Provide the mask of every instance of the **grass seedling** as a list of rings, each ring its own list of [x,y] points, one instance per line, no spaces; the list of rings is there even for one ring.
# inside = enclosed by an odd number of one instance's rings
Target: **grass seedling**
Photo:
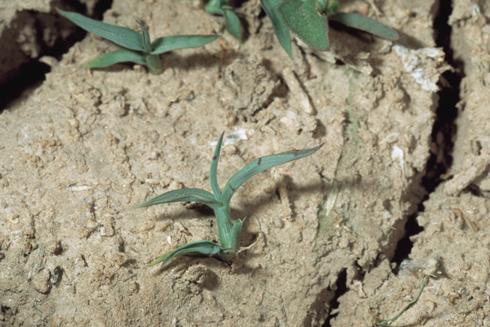
[[[226,30],[233,36],[240,41],[242,38],[242,26],[239,18],[234,10],[234,8],[230,5],[229,0],[209,0],[205,7],[206,12],[215,15],[224,16],[225,22]]]
[[[417,294],[414,299],[413,299],[397,314],[394,317],[387,319],[379,321],[376,326],[379,327],[388,327],[390,326],[397,320],[407,311],[418,302],[426,286],[428,285],[429,281],[430,275],[426,275],[423,279],[421,285]]]
[[[211,208],[214,212],[217,222],[219,244],[208,240],[196,241],[183,245],[164,255],[156,258],[150,263],[153,265],[162,262],[165,264],[180,256],[188,254],[198,254],[208,256],[218,256],[225,260],[229,260],[237,253],[239,235],[242,228],[243,219],[231,219],[230,202],[234,193],[241,186],[254,176],[273,167],[309,156],[316,152],[321,146],[308,149],[291,151],[262,157],[254,160],[246,165],[232,176],[228,180],[223,189],[220,188],[217,177],[217,171],[223,138],[223,133],[219,139],[215,148],[211,163],[210,174],[209,179],[212,193],[202,189],[194,188],[185,188],[164,193],[149,200],[139,205],[138,207],[147,207],[155,205],[176,202],[193,202],[203,204]]]
[[[74,12],[70,12],[57,9],[58,13],[86,31],[90,32],[112,42],[121,47],[120,49],[98,56],[86,65],[90,68],[104,68],[118,63],[129,62],[146,66],[151,73],[158,74],[163,73],[163,63],[160,55],[175,50],[187,48],[194,48],[202,46],[217,39],[218,35],[183,35],[163,37],[158,38],[151,42],[147,25],[142,21],[138,21],[140,28],[140,32],[124,27],[110,24],[95,20]]]
[[[398,39],[399,35],[395,30],[373,19],[354,12],[348,13],[338,12],[339,4],[337,0],[261,0],[262,7],[272,22],[275,33],[281,45],[290,57],[292,56],[290,31],[294,32],[302,41],[312,48],[323,51],[329,49],[328,24],[329,20],[337,22],[348,27],[366,32],[381,38],[394,41]]]

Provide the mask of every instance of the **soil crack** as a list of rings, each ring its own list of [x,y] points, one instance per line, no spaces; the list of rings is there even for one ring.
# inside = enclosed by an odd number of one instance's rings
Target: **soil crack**
[[[443,180],[445,175],[452,166],[454,142],[456,135],[456,121],[458,113],[457,105],[460,101],[460,94],[461,82],[464,76],[464,68],[462,62],[458,61],[454,58],[454,52],[451,45],[452,33],[452,28],[449,24],[449,19],[453,10],[453,1],[439,1],[439,8],[434,20],[435,41],[437,46],[443,48],[446,55],[446,61],[454,70],[447,71],[442,74],[440,82],[444,82],[438,94],[439,99],[436,111],[436,116],[431,135],[431,154],[426,166],[425,173],[422,179],[422,185],[425,189],[427,193],[417,205],[418,209],[415,213],[408,218],[405,227],[405,235],[399,241],[394,252],[394,256],[391,261],[395,263],[399,266],[401,262],[409,257],[414,243],[409,239],[413,236],[423,231],[423,229],[418,223],[416,219],[425,209],[424,203],[436,189]]]

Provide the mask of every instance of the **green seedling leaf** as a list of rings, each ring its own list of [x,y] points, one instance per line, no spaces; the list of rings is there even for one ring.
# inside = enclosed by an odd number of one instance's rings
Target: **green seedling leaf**
[[[221,195],[221,189],[220,189],[217,177],[217,171],[218,165],[223,139],[224,134],[223,132],[220,136],[215,148],[212,159],[210,171],[210,184],[213,192],[216,197],[222,196]]]
[[[143,46],[145,53],[150,53],[152,50],[151,42],[149,34],[149,30],[148,27],[145,22],[141,20],[137,20],[138,25],[139,24],[141,32],[140,36],[141,38],[141,43]]]
[[[221,258],[231,259],[236,253],[239,247],[239,235],[243,226],[243,220],[239,219],[232,219],[231,215],[230,204],[231,197],[238,188],[251,178],[259,173],[276,166],[311,155],[318,150],[320,146],[308,149],[286,152],[278,154],[261,157],[249,163],[230,178],[221,193],[217,178],[218,163],[223,141],[223,134],[221,134],[214,150],[210,171],[210,182],[214,195],[202,189],[189,188],[167,192],[152,199],[138,206],[141,207],[146,207],[158,204],[187,201],[202,203],[212,208],[214,212],[217,223],[219,245],[209,241],[201,241],[190,243],[180,247],[169,253],[154,260],[153,264],[161,262],[165,263],[181,255],[195,253],[207,255],[211,255],[220,254]]]
[[[216,255],[222,252],[222,248],[218,245],[210,241],[195,241],[182,246],[162,256],[155,258],[149,265],[155,265],[161,262],[165,264],[178,257],[183,255],[194,254],[199,254],[207,256],[211,256]]]
[[[182,188],[184,189],[175,190],[164,193],[149,200],[137,206],[138,207],[147,207],[155,205],[176,202],[195,202],[203,204],[208,206],[212,208],[221,205],[221,203],[215,199],[212,194],[204,190],[196,188]]]
[[[320,14],[317,5],[317,0],[284,0],[279,7],[279,11],[287,26],[303,41],[309,46],[318,50],[328,50],[329,46],[328,31],[328,25],[325,17]]]
[[[119,63],[130,62],[142,65],[146,64],[144,56],[138,53],[125,49],[119,49],[99,56],[89,62],[87,65],[88,68],[103,68]]]
[[[216,40],[220,35],[180,35],[178,36],[174,36],[162,37],[155,40],[152,44],[152,54],[162,54],[171,51],[179,49],[188,48],[194,48],[199,47]]]
[[[224,203],[229,203],[234,192],[242,185],[254,176],[266,170],[279,165],[306,157],[316,152],[321,146],[302,150],[290,151],[273,155],[265,156],[254,160],[245,166],[231,177],[227,182],[223,190],[221,201]]]
[[[357,13],[337,13],[329,17],[329,19],[336,21],[346,26],[356,29],[364,31],[381,38],[389,40],[394,41],[398,40],[399,34],[393,29],[371,18],[361,15]]]
[[[215,15],[224,16],[225,21],[226,29],[231,35],[240,40],[241,40],[242,36],[242,28],[240,20],[237,15],[232,6],[230,5],[228,0],[211,0],[207,2],[205,8],[206,12]]]
[[[226,1],[227,0],[209,0],[205,7],[206,12],[207,12],[214,15],[224,15],[223,5],[228,5]]]
[[[225,9],[224,12],[224,17],[227,31],[233,36],[237,39],[241,40],[242,38],[242,30],[241,23],[238,17],[234,11],[233,9]]]
[[[275,34],[281,45],[288,55],[292,58],[292,52],[291,37],[289,29],[282,18],[279,11],[279,5],[281,4],[281,0],[261,0],[262,7],[267,15],[271,20]]]
[[[128,28],[114,25],[98,21],[73,12],[69,12],[57,9],[58,13],[85,30],[117,44],[128,49],[140,51],[145,51],[144,47],[142,43],[140,34]]]
[[[171,51],[184,48],[193,48],[201,46],[217,39],[218,35],[186,35],[163,37],[159,38],[152,43],[150,37],[148,27],[142,20],[137,21],[140,27],[140,33],[127,28],[113,25],[94,20],[74,12],[68,12],[57,9],[60,14],[82,28],[113,42],[127,49],[122,49],[100,56],[93,60],[88,65],[89,68],[102,68],[107,67],[113,64],[124,62],[131,62],[145,65],[151,73],[160,74],[165,69],[162,60],[159,55]]]

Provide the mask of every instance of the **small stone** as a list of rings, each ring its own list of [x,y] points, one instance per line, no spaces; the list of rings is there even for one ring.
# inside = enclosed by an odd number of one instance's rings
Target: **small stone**
[[[48,294],[51,289],[51,285],[50,280],[51,275],[49,271],[45,269],[44,269],[39,272],[32,278],[31,283],[34,289],[38,292],[42,294]]]
[[[63,250],[63,248],[61,243],[62,242],[58,240],[53,244],[52,245],[50,252],[54,255],[58,255],[62,254]]]

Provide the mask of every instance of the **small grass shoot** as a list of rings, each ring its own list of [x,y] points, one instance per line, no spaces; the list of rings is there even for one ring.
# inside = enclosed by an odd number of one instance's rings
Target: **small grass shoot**
[[[172,51],[180,49],[200,47],[217,39],[219,35],[183,35],[162,37],[158,38],[152,42],[149,35],[148,27],[143,21],[139,20],[138,23],[140,28],[140,32],[124,27],[110,24],[95,20],[74,12],[70,12],[57,9],[58,13],[83,29],[87,31],[112,42],[121,47],[120,49],[101,55],[90,61],[87,65],[90,69],[104,68],[118,63],[129,62],[146,66],[151,73],[158,74],[163,72],[163,63],[160,55]]]
[[[233,7],[230,5],[229,0],[209,0],[205,7],[205,11],[211,14],[216,15],[223,16],[225,21],[226,30],[233,36],[237,39],[241,41],[243,35],[243,31],[242,26],[240,20]]]
[[[240,219],[233,219],[231,215],[230,204],[232,197],[239,187],[256,175],[273,167],[309,156],[316,152],[321,146],[301,150],[297,150],[261,157],[250,162],[228,179],[223,189],[218,185],[217,170],[223,139],[223,133],[219,139],[212,158],[209,179],[212,193],[202,189],[194,188],[186,188],[169,191],[153,198],[139,205],[138,207],[149,207],[155,205],[176,202],[193,202],[205,205],[213,209],[217,222],[219,244],[206,240],[195,241],[178,247],[170,252],[153,260],[152,265],[162,262],[165,264],[180,256],[188,254],[198,254],[208,256],[218,256],[225,260],[229,260],[237,253],[239,236],[244,220]]]
[[[431,276],[429,275],[425,275],[427,276],[424,276],[418,292],[416,296],[397,314],[391,318],[379,321],[376,325],[378,327],[388,327],[390,326],[397,320],[407,311],[418,302],[425,288],[428,284]]]

